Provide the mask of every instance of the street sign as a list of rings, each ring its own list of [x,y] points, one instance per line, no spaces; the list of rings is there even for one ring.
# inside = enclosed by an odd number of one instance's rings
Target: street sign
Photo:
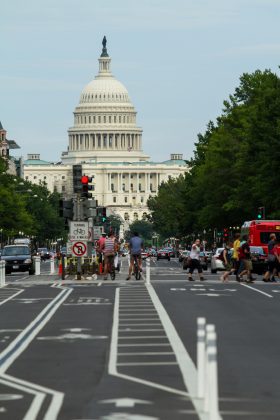
[[[69,239],[71,242],[78,241],[87,241],[89,238],[89,231],[88,222],[86,221],[70,221],[69,232]]]
[[[80,257],[86,254],[87,250],[87,244],[83,242],[79,241],[77,242],[75,242],[72,247],[72,253],[76,256]]]

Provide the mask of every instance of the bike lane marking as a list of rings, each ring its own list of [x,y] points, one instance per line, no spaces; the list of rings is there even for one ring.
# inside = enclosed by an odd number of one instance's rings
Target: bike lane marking
[[[246,284],[240,283],[241,286],[248,288],[254,291],[262,294],[270,298],[273,298],[273,296],[267,293],[253,287]]]
[[[1,298],[2,290],[5,292],[6,295],[7,290],[19,290],[15,293],[14,293],[10,296],[2,301],[0,301],[0,306],[7,302],[8,301],[12,299],[16,296],[22,293],[23,291],[24,293],[24,289],[17,289],[5,288],[5,289],[1,289],[0,296],[0,300]]]
[[[56,420],[63,402],[64,394],[60,392],[7,375],[5,372],[23,352],[52,317],[73,290],[72,288],[66,288],[57,286],[62,289],[58,296],[49,303],[29,325],[9,344],[5,350],[0,353],[0,381],[8,381],[12,387],[19,389],[29,389],[36,395],[27,413],[22,420],[35,420],[47,394],[51,395],[52,399],[43,420]]]

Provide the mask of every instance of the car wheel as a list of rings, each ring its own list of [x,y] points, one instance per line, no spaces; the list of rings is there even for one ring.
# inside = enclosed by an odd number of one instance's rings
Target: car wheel
[[[29,275],[34,275],[35,274],[35,270],[33,269],[31,270],[29,270]]]
[[[216,274],[217,273],[217,269],[212,269],[211,267],[211,272],[212,274]]]

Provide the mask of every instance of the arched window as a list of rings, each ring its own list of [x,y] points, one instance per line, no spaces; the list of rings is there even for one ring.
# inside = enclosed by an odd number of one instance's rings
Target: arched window
[[[134,212],[136,213],[133,214],[134,220],[138,220],[138,213]]]
[[[127,222],[129,219],[129,214],[128,213],[124,213],[124,218]]]

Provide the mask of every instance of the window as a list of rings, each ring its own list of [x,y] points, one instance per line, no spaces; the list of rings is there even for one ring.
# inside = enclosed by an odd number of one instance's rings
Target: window
[[[109,123],[113,122],[111,120],[111,116],[109,116]]]
[[[114,184],[112,182],[111,187],[111,191],[114,191]]]
[[[62,179],[65,179],[65,176],[62,176]],[[43,178],[46,179],[46,177]]]
[[[116,197],[113,197],[113,202],[116,203]]]
[[[142,216],[142,219],[145,220],[147,219],[147,214],[145,211]]]
[[[37,179],[37,176],[34,176],[33,179]]]
[[[106,116],[103,116],[103,122],[106,123]]]
[[[128,221],[129,219],[129,215],[126,211],[126,213],[124,213],[124,219]]]
[[[98,116],[98,123],[101,123],[101,116]]]
[[[116,123],[116,119],[117,119],[115,115],[114,117],[114,123]]]
[[[62,186],[61,190],[63,191],[61,192],[65,192],[66,188],[65,190],[65,186]]]
[[[124,202],[127,203],[128,201],[128,197],[124,197]]]
[[[136,213],[133,214],[134,220],[138,220],[138,213],[134,212]]]

